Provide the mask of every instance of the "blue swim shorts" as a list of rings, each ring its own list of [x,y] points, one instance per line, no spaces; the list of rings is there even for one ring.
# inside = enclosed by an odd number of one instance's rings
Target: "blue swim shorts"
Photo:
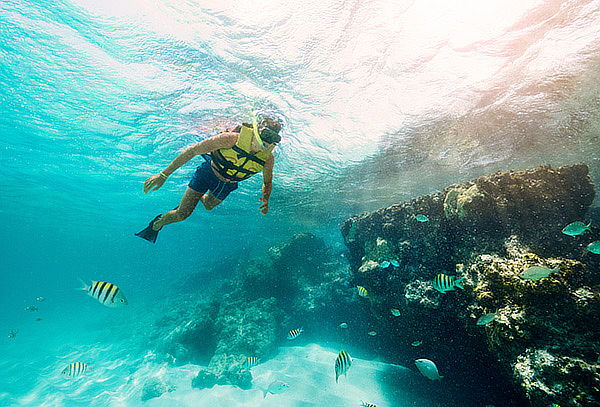
[[[217,178],[211,166],[210,160],[206,160],[202,165],[198,166],[188,185],[187,186],[195,191],[203,194],[210,190],[213,196],[222,201],[233,191],[238,187],[236,183],[225,182]]]

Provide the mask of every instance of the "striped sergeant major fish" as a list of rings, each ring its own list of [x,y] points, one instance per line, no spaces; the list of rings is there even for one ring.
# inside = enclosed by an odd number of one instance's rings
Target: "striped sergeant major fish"
[[[258,363],[258,358],[255,356],[250,356],[252,357],[247,357],[242,366],[246,369],[249,369],[257,365]]]
[[[292,340],[296,338],[303,332],[303,328],[298,328],[300,329],[294,329],[289,331],[287,338],[288,340]]]
[[[365,287],[361,286],[356,286],[357,290],[359,296],[364,297],[366,297],[365,298],[369,296],[369,294]]]
[[[347,371],[348,371],[352,364],[352,358],[348,353],[343,350],[341,350],[338,355],[337,360],[336,358],[335,365],[336,383],[338,382],[338,378],[342,375],[346,375]]]
[[[454,276],[448,276],[444,274],[439,274],[434,277],[433,283],[433,287],[439,292],[443,293],[454,290],[454,287],[457,287],[461,289],[464,289],[461,284],[461,283],[464,278],[460,278],[458,279]]]
[[[361,401],[361,407],[378,407],[375,405],[370,403],[364,402]]]
[[[61,374],[71,377],[77,377],[85,373],[86,371],[91,370],[91,365],[90,367],[88,363],[77,362],[76,362],[69,364],[67,367],[62,370]]]
[[[89,287],[84,282],[82,289],[86,291],[92,297],[98,300],[100,303],[109,307],[120,307],[128,304],[128,301],[122,291],[114,284],[106,282],[93,281]]]

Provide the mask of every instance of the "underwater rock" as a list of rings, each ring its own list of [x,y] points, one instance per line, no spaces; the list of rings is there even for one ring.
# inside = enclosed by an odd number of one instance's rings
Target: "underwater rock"
[[[283,244],[270,248],[264,256],[252,259],[240,265],[233,278],[224,282],[221,289],[205,303],[195,303],[193,299],[174,304],[166,316],[156,322],[155,342],[159,344],[156,351],[162,354],[164,359],[174,363],[189,361],[207,366],[200,369],[192,385],[197,388],[207,388],[219,384],[228,384],[247,389],[252,387],[252,373],[241,366],[248,356],[253,356],[264,362],[273,356],[278,346],[286,343],[287,332],[292,328],[304,326],[325,326],[322,330],[307,335],[318,334],[322,337],[329,330],[337,333],[339,324],[352,308],[358,308],[358,312],[352,312],[355,321],[363,314],[357,306],[358,300],[353,294],[350,283],[351,276],[347,265],[339,255],[333,255],[323,240],[309,233],[302,233],[295,236]],[[205,297],[205,292],[199,291],[196,302]]]
[[[372,260],[367,260],[359,267],[358,271],[362,273],[369,271],[371,271],[376,269],[379,267],[379,263],[376,262]]]
[[[477,205],[477,201],[482,202],[486,197],[478,188],[477,183],[469,186],[462,186],[452,187],[446,190],[443,204],[444,212],[446,218],[453,218],[451,217],[463,218],[467,216],[471,207],[475,208]]]
[[[144,402],[153,398],[156,398],[167,392],[171,392],[175,390],[175,386],[169,385],[158,379],[151,379],[145,383],[142,390],[141,401]]]
[[[146,333],[149,337],[147,342],[155,344],[156,353],[162,356],[161,360],[178,365],[189,363],[205,364],[210,360],[216,347],[216,334],[214,330],[214,321],[218,313],[220,305],[214,301],[208,302],[203,298],[195,298],[187,296],[177,299],[171,299],[166,305],[161,317],[155,321],[153,325]]]
[[[565,406],[585,406],[600,402],[600,371],[591,365],[595,356],[600,353],[600,345],[597,341],[600,330],[600,289],[597,284],[600,273],[573,259],[540,257],[519,244],[517,238],[513,237],[507,240],[507,258],[494,255],[480,256],[471,263],[466,271],[473,285],[472,298],[469,308],[496,310],[496,320],[483,331],[490,349],[506,368],[513,370],[515,379],[534,405],[547,405],[552,402]],[[540,265],[559,269],[555,273],[538,281],[531,281],[520,278],[520,273],[532,265]]]
[[[216,385],[218,380],[217,376],[211,369],[205,368],[201,368],[198,373],[196,377],[192,381],[192,387],[200,389],[211,388]]]
[[[600,390],[598,386],[598,367],[579,358],[553,354],[550,350],[542,349],[530,349],[518,356],[514,367],[515,376],[521,383],[528,397],[536,405],[545,406],[555,404],[562,406],[595,406],[600,405]]]
[[[456,387],[472,392],[472,383],[477,382],[482,393],[474,397],[490,399],[489,404],[511,406],[530,405],[548,406],[550,401],[565,407],[590,405],[589,400],[597,401],[600,382],[597,371],[579,364],[579,359],[591,363],[600,353],[599,345],[592,338],[600,336],[599,281],[600,259],[585,253],[584,245],[599,238],[600,232],[596,227],[579,241],[561,233],[562,227],[576,220],[584,220],[595,193],[585,164],[556,168],[544,167],[523,171],[504,171],[459,185],[450,186],[446,190],[347,219],[341,226],[355,280],[369,291],[369,298],[363,302],[384,335],[378,336],[383,351],[389,352],[389,357],[407,365],[417,349],[443,367],[447,377],[454,377]],[[387,272],[360,269],[368,260],[379,261],[380,240],[385,240],[391,256],[399,261],[400,266]],[[432,289],[431,282],[438,273],[465,278],[464,289],[440,293]],[[545,377],[547,369],[529,356],[548,351],[557,361],[573,368]],[[519,274],[532,265],[559,269],[547,278],[536,281],[523,280]],[[495,320],[485,325],[476,325],[478,318],[485,313],[496,313]],[[430,221],[421,223],[411,218],[417,213],[426,215]],[[409,344],[418,339],[426,339],[421,347],[410,349]],[[390,315],[389,307],[403,308],[398,318]],[[526,369],[534,371],[535,380],[527,378]],[[539,390],[544,387],[556,389],[549,393]],[[578,384],[576,378],[583,380],[584,384]],[[563,390],[556,391],[559,382]]]

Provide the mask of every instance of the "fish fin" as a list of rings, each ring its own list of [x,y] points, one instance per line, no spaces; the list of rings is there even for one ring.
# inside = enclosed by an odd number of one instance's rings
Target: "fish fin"
[[[464,288],[461,284],[461,283],[464,279],[465,278],[460,278],[456,280],[455,281],[455,286],[461,289],[465,289]]]
[[[76,290],[82,290],[86,291],[90,288],[89,287],[81,278],[78,278],[79,282],[80,282],[81,286],[80,288],[76,288]]]
[[[264,389],[263,390],[263,398],[266,398],[268,393],[268,390]]]
[[[592,224],[592,223],[591,219],[590,221],[586,227],[587,230],[590,231],[591,231],[591,228],[590,228]]]

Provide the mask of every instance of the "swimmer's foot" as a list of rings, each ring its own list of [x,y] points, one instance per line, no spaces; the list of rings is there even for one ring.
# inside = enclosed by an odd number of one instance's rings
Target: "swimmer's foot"
[[[162,215],[157,215],[149,224],[145,229],[137,233],[134,234],[150,242],[155,243],[159,232],[161,228],[162,227],[158,227],[158,230],[155,230],[154,227],[155,223],[159,220]]]

